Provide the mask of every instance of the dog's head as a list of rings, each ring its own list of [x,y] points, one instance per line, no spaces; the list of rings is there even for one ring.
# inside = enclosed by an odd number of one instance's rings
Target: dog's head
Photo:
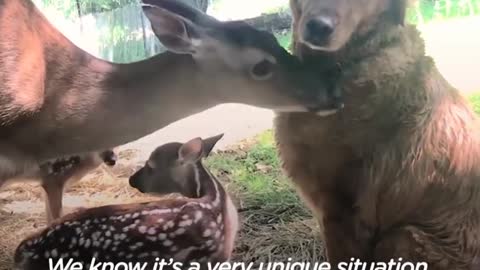
[[[352,37],[352,35],[361,35],[371,30],[378,22],[379,18],[383,18],[389,21],[384,23],[404,24],[405,10],[406,10],[407,0],[290,0],[294,21],[295,42],[306,46],[313,50],[328,51],[336,51],[341,49]]]

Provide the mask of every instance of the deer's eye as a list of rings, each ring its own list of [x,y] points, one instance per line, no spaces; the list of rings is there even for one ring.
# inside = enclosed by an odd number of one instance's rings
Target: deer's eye
[[[264,80],[268,79],[272,76],[273,72],[273,63],[265,59],[258,63],[252,67],[251,72],[252,76],[257,80]]]

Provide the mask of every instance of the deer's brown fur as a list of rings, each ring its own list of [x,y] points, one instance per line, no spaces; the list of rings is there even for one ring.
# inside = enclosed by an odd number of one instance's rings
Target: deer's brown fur
[[[345,108],[341,113],[323,118],[306,113],[287,113],[278,115],[276,122],[276,138],[284,167],[305,200],[319,220],[323,228],[329,260],[334,264],[354,257],[369,261],[388,261],[392,258],[402,257],[406,261],[429,263],[429,269],[477,269],[480,250],[480,132],[478,120],[469,104],[439,73],[432,59],[425,54],[423,41],[415,27],[403,25],[404,1],[394,0],[378,0],[362,1],[380,8],[367,14],[376,18],[365,18],[353,29],[335,29],[352,33],[346,43],[333,52],[316,51],[299,42],[301,33],[296,30],[303,17],[301,10],[316,10],[311,5],[322,3],[350,3],[358,14],[366,16],[361,4],[355,5],[354,1],[292,0],[294,15],[294,46],[297,54],[321,64],[332,58],[342,67],[339,82],[345,92]]]

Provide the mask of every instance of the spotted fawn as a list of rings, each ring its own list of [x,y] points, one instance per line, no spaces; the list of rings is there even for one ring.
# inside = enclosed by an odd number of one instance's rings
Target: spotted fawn
[[[202,164],[202,159],[208,155],[223,134],[206,139],[195,138],[186,143],[171,143],[160,146],[151,155],[145,166],[129,178],[130,185],[142,192],[161,195],[178,193],[182,196],[145,203],[107,206],[89,209],[68,215],[41,232],[23,241],[17,249],[15,257],[16,269],[31,270],[39,270],[48,269],[48,260],[71,259],[88,267],[94,257],[96,262],[130,262],[151,264],[163,259],[184,263],[196,262],[200,264],[224,262],[230,259],[238,229],[238,214],[230,198],[220,183]]]

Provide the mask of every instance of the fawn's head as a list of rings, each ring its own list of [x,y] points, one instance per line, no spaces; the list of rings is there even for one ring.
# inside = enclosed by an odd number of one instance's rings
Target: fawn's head
[[[351,39],[353,35],[361,35],[366,33],[372,29],[380,18],[385,18],[396,24],[403,24],[406,10],[407,0],[290,0],[291,7],[294,19],[294,29],[297,42],[315,50],[328,51],[336,51],[340,49]]]
[[[242,103],[270,109],[277,111],[312,111],[316,112],[335,110],[342,106],[339,93],[334,91],[329,91],[324,78],[307,67],[303,66],[298,59],[290,54],[280,46],[273,34],[258,30],[241,21],[222,22],[178,1],[170,0],[143,0],[144,5],[143,9],[152,26],[153,32],[166,48],[172,52],[180,54],[190,54],[210,85],[214,85],[216,93],[226,103]]]
[[[144,193],[161,194],[179,193],[187,197],[195,198],[200,196],[199,192],[200,190],[201,180],[198,173],[202,158],[207,157],[210,153],[215,145],[223,136],[222,134],[205,139],[195,138],[183,144],[175,142],[166,144],[159,147],[153,152],[144,166],[130,177],[129,181],[131,186]]]

